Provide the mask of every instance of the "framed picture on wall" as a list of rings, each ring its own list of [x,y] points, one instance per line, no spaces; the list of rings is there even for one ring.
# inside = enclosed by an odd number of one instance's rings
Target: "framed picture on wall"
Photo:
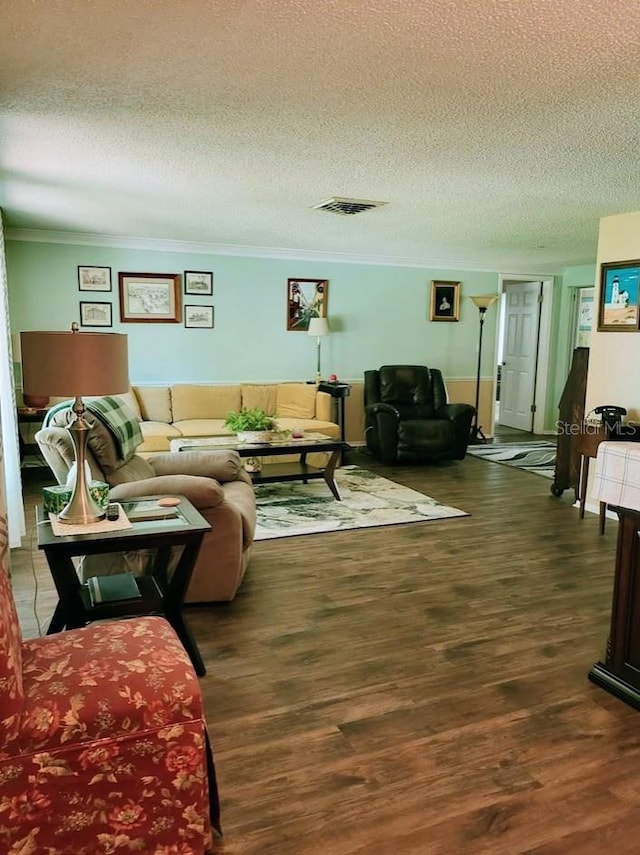
[[[119,275],[120,318],[123,323],[179,323],[181,319],[180,302],[180,274],[132,273],[121,273]]]
[[[80,301],[80,325],[86,327],[112,327],[112,307],[111,303],[105,302],[84,302]]]
[[[434,280],[431,282],[430,305],[430,321],[444,321],[457,322],[459,318],[460,282]]]
[[[200,271],[184,271],[184,293],[188,295],[212,296],[213,292],[213,273]]]
[[[312,317],[327,317],[328,280],[320,279],[288,279],[287,286],[287,331],[307,331],[309,327],[309,322]]]
[[[110,292],[112,289],[111,272],[111,267],[83,266],[78,266],[78,287],[80,291],[89,291]]]
[[[621,331],[634,332],[640,329],[639,297],[640,260],[602,264],[599,303],[598,324],[597,331]]]
[[[184,305],[184,326],[188,328],[213,328],[214,324],[214,307],[207,305],[203,306],[193,305]]]

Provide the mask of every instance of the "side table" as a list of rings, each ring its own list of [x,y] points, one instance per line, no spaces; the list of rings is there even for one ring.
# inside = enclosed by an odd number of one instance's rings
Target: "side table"
[[[37,424],[41,425],[49,408],[38,409],[25,407],[17,407],[16,412],[18,428],[19,449],[20,461],[21,467],[26,467],[27,455],[32,450],[37,455],[39,464],[30,468],[48,468],[46,463],[39,450],[35,442],[25,441],[21,429],[21,425]]]
[[[318,390],[328,394],[333,398],[337,413],[337,421],[340,427],[340,437],[342,442],[345,442],[345,399],[351,395],[351,384],[341,383],[334,383],[322,381],[318,385]]]
[[[82,626],[91,621],[145,614],[160,614],[165,616],[181,640],[199,676],[204,676],[206,669],[192,633],[184,621],[182,612],[185,594],[204,535],[211,526],[185,497],[181,496],[176,517],[162,520],[132,522],[132,528],[84,535],[55,536],[48,516],[40,505],[36,508],[38,547],[45,552],[59,598],[47,634]],[[118,600],[92,605],[87,588],[81,583],[72,560],[74,557],[150,548],[157,550],[151,575],[135,577],[141,594],[139,599]],[[167,571],[172,546],[184,546],[182,553],[170,579]],[[121,502],[125,512],[132,502]],[[145,502],[152,500],[157,497],[144,497]]]

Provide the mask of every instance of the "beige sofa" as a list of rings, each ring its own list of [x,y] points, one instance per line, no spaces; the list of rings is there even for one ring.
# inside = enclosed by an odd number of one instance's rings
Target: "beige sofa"
[[[321,433],[336,438],[340,436],[339,425],[332,419],[332,396],[317,390],[315,385],[298,382],[225,385],[205,384],[178,384],[159,386],[134,386],[128,395],[122,396],[139,420],[144,440],[136,452],[143,456],[170,450],[170,440],[182,437],[201,437],[223,435],[233,433],[223,426],[229,411],[258,407],[277,419],[279,429],[285,430],[300,426],[306,431]]]

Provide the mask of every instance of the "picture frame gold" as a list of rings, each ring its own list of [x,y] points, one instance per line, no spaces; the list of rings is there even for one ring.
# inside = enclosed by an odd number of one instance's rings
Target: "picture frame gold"
[[[429,319],[432,321],[455,322],[459,321],[460,293],[461,282],[456,281],[432,280],[430,294],[430,312]]]
[[[139,273],[119,272],[120,321],[124,323],[179,323],[181,319],[180,286],[180,274]]]

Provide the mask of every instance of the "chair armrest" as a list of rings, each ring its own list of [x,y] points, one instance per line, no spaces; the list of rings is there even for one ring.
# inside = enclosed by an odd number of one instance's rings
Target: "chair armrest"
[[[386,414],[394,417],[399,420],[400,414],[398,410],[390,404],[384,403],[377,403],[366,407],[366,411],[373,416],[377,416],[379,414]]]
[[[446,419],[454,421],[460,418],[466,419],[471,415],[471,419],[475,413],[475,407],[469,404],[459,403],[447,404],[443,406],[435,413],[434,417],[440,419]]]
[[[228,449],[217,450],[174,452],[159,454],[147,459],[157,476],[178,475],[203,476],[209,478],[213,478],[220,483],[224,483],[241,480],[251,484],[251,480],[244,469],[239,455],[236,451]]]
[[[191,475],[177,474],[160,476],[136,481],[127,482],[113,487],[110,492],[110,498],[114,501],[125,501],[136,498],[161,494],[172,494],[183,495],[199,510],[218,506],[224,499],[224,491],[218,482],[213,478]]]

